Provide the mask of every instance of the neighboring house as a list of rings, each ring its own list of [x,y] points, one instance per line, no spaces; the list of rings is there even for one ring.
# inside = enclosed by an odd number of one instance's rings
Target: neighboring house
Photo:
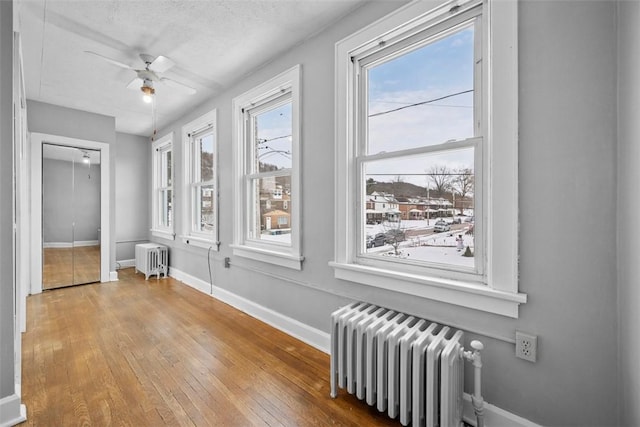
[[[266,180],[263,182],[271,182],[270,185],[262,187],[260,193],[260,213],[262,211],[260,227],[262,231],[266,230],[290,228],[291,217],[290,213],[291,205],[290,207],[291,199],[290,192],[282,184],[277,184],[273,181]],[[281,212],[281,214],[276,213]]]
[[[264,226],[263,230],[267,231],[272,230],[277,230],[288,229],[291,227],[290,223],[290,219],[291,215],[287,212],[275,209],[267,212],[262,215],[262,223]]]

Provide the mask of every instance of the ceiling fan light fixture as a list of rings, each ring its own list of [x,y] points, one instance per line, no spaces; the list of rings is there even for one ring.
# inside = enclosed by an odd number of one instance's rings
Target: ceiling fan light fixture
[[[153,96],[155,93],[155,89],[151,86],[151,82],[149,81],[148,83],[146,80],[141,88],[142,93],[143,91],[143,101],[147,103],[151,103],[153,98]]]

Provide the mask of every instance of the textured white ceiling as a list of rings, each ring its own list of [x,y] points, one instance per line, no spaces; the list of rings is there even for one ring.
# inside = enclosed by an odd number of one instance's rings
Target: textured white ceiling
[[[141,91],[125,88],[136,76],[133,71],[117,67],[83,51],[92,51],[139,69],[144,67],[138,53],[167,56],[177,64],[163,75],[198,89],[196,95],[188,95],[167,85],[156,85],[157,124],[160,128],[221,91],[224,87],[348,13],[366,0],[184,0],[162,1],[85,0],[79,1],[47,0],[21,0],[18,5],[25,71],[27,98],[34,100],[116,117],[117,132],[149,136],[152,132],[151,106],[142,102]]]

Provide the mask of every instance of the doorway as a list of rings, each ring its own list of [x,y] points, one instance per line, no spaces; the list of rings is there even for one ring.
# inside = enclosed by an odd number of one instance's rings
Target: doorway
[[[45,143],[42,146],[42,226],[43,246],[42,286],[44,290],[76,285],[100,282],[100,151],[89,149]]]
[[[30,171],[31,215],[30,267],[31,275],[29,294],[36,294],[46,289],[83,283],[107,282],[112,278],[117,281],[117,275],[110,273],[110,260],[114,257],[110,233],[111,214],[110,209],[110,148],[108,143],[39,133],[31,133]],[[47,165],[49,154],[45,154],[54,147],[61,152],[74,154],[73,160],[66,160],[71,166],[65,178],[59,178],[59,181],[72,182],[77,191],[81,185],[97,185],[99,192],[92,192],[90,196],[80,196],[78,191],[73,192],[69,186],[64,196],[59,192],[51,198],[60,201],[67,197],[65,205],[72,205],[69,197],[73,196],[73,205],[86,202],[97,197],[99,201],[99,214],[91,213],[92,222],[81,219],[81,214],[62,214],[46,210],[47,188],[51,185],[50,169]],[[55,269],[65,276],[67,280],[57,279],[55,284],[45,278],[45,262],[49,261],[46,253],[47,249],[67,249],[67,254],[59,255],[60,261]],[[50,227],[54,215],[66,216],[75,219],[63,225]],[[95,258],[99,259],[99,273],[92,267],[89,272],[79,270],[97,263]],[[50,234],[47,228],[51,228],[56,231],[65,231],[66,235]],[[84,183],[77,182],[75,178],[84,178]],[[53,204],[60,207],[61,203]],[[89,211],[85,205],[84,210]]]

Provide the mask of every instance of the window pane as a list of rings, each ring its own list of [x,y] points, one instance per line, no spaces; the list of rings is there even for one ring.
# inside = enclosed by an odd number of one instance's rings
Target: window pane
[[[214,213],[215,197],[213,185],[203,185],[195,188],[196,196],[196,205],[197,209],[196,216],[196,230],[204,232],[212,232],[215,226],[214,221]]]
[[[462,29],[402,55],[367,69],[367,101],[368,153],[388,152],[442,143],[447,141],[464,139],[474,136],[474,26],[470,24]]]
[[[416,263],[434,263],[473,268],[475,247],[474,230],[474,148],[466,148],[458,150],[367,162],[364,166],[365,193],[363,202],[364,212],[361,223],[363,239],[361,252],[370,255],[384,257],[388,260],[400,259]]]
[[[164,227],[171,227],[172,223],[172,196],[171,198],[172,190],[160,190],[160,195],[159,199],[160,203],[160,225]]]
[[[253,217],[251,235],[257,239],[278,242],[291,245],[291,222],[292,220],[290,212],[291,204],[291,176],[282,176],[280,177],[273,177],[261,178],[252,180],[252,191],[254,208],[252,213]],[[284,207],[286,202],[287,208]]]
[[[171,157],[172,153],[171,150],[165,150],[161,152],[160,161],[160,187],[168,187],[172,185],[171,178],[172,180],[171,167],[172,166]]]
[[[213,179],[213,165],[214,161],[213,154],[213,146],[214,142],[212,133],[199,139],[198,143],[199,147],[200,171],[200,181],[209,181]]]
[[[290,169],[292,165],[292,103],[288,102],[255,116],[254,121],[256,139],[255,143],[255,147],[257,166],[258,171],[262,172],[285,169]]]

